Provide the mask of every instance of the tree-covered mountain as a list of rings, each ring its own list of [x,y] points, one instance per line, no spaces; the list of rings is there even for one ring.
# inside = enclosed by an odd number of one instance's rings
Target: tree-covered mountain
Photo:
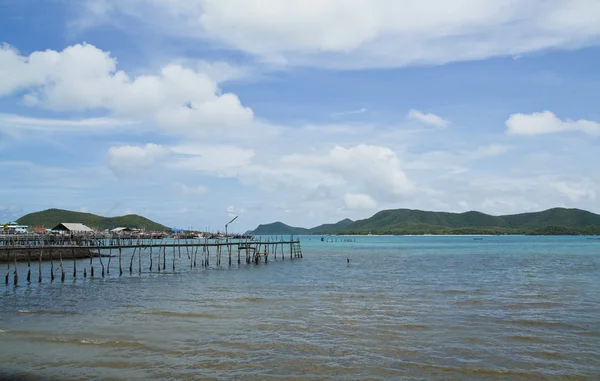
[[[578,209],[554,208],[545,211],[510,215],[494,216],[474,211],[462,213],[436,212],[407,209],[382,210],[369,218],[356,221],[345,220],[335,224],[325,224],[312,229],[292,228],[295,234],[447,234],[548,234],[567,235],[580,234],[593,235],[600,234],[600,215]],[[252,234],[291,234],[289,233],[271,233],[269,229],[264,227],[259,233],[255,230]],[[281,226],[288,226],[282,223],[277,223]],[[270,225],[260,225],[265,227]]]
[[[33,227],[40,227],[51,228],[61,223],[81,223],[93,229],[99,230],[110,229],[117,227],[125,227],[142,229],[152,231],[166,231],[171,230],[165,226],[138,215],[130,215],[115,217],[104,217],[92,214],[58,209],[50,209],[42,211],[28,214],[16,220],[20,224],[27,225]]]
[[[247,233],[254,235],[301,235],[310,234],[309,230],[304,228],[299,228],[290,226],[285,224],[281,222],[276,222],[268,224],[260,224],[257,228]]]
[[[353,221],[349,219],[345,219],[336,223],[327,224],[323,224],[313,228],[309,229],[289,226],[281,222],[277,222],[269,224],[264,224],[260,225],[254,230],[248,232],[249,234],[258,235],[290,235],[327,234],[334,234],[351,224]]]

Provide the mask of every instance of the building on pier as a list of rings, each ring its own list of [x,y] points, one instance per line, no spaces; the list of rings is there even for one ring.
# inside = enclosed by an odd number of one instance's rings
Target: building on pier
[[[57,231],[63,233],[89,233],[93,232],[93,229],[92,229],[87,226],[80,223],[60,223],[52,229],[50,230]]]
[[[24,234],[28,232],[28,226],[26,225],[20,225],[16,222],[11,222],[5,225],[4,225],[3,229],[6,233],[11,234]]]

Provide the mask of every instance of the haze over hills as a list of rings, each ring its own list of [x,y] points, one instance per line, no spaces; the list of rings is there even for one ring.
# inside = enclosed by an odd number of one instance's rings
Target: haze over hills
[[[16,220],[20,224],[36,227],[52,228],[60,223],[81,223],[93,229],[101,230],[110,229],[117,227],[123,227],[136,228],[153,231],[166,231],[171,230],[165,226],[138,215],[130,215],[114,217],[104,217],[92,214],[58,209],[50,209],[42,211],[28,214]]]
[[[422,234],[553,234],[561,235],[582,234],[600,234],[600,215],[578,209],[554,208],[545,211],[510,215],[494,216],[475,211],[460,213],[436,212],[406,209],[382,210],[369,218],[355,221],[347,220],[340,221],[336,224],[327,224],[311,229],[292,227],[280,222],[260,226],[250,233],[255,235],[284,234]]]

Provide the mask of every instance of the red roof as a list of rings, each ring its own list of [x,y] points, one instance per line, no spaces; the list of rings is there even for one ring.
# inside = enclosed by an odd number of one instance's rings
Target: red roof
[[[44,228],[34,228],[34,231],[39,232],[44,232],[48,229]]]

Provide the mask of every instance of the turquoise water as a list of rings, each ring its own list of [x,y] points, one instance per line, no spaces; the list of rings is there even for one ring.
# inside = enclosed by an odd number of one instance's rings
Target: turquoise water
[[[47,379],[213,379],[446,380],[600,380],[600,240],[575,237],[350,237],[356,242],[343,242],[347,237],[328,237],[338,242],[321,242],[320,237],[301,237],[304,259],[270,259],[269,264],[223,266],[191,269],[186,258],[178,259],[177,272],[148,273],[128,275],[119,278],[114,258],[110,277],[72,281],[72,262],[66,262],[68,281],[50,283],[46,272],[42,284],[25,282],[26,265],[20,265],[20,286],[0,285],[0,372],[26,377],[41,376]],[[37,280],[37,265],[32,265],[32,280]],[[78,262],[79,274],[88,261]]]

